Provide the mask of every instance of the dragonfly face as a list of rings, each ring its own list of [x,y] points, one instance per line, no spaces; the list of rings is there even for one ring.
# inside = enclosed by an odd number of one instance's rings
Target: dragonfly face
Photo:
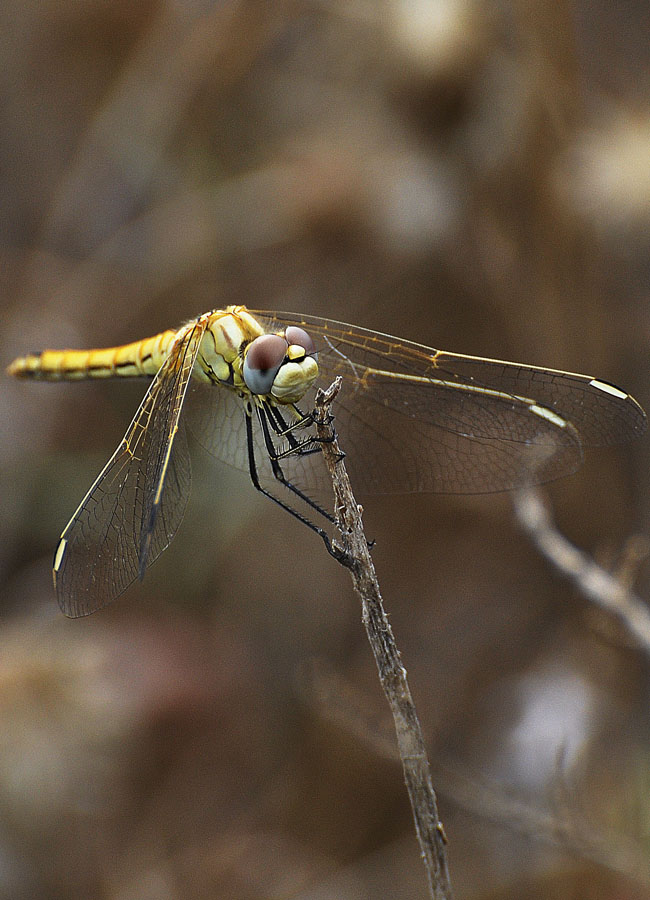
[[[280,404],[293,404],[301,400],[319,375],[313,341],[303,329],[292,326],[269,332],[242,307],[232,307],[225,311],[216,311],[207,315],[205,324],[192,374],[198,380],[235,389],[243,399],[249,394],[268,398]]]
[[[318,368],[313,341],[306,331],[291,325],[283,335],[269,334],[257,338],[246,347],[242,374],[246,386],[252,394],[265,396],[269,395],[282,404],[293,404],[301,400],[318,376]]]
[[[591,376],[445,352],[369,330],[316,317],[252,312],[240,306],[208,312],[178,329],[121,347],[87,351],[50,351],[16,360],[7,370],[14,376],[51,380],[144,375],[153,379],[126,435],[65,528],[54,556],[54,582],[61,609],[70,616],[87,615],[121,594],[168,545],[180,523],[189,492],[190,467],[184,429],[186,419],[200,443],[219,458],[249,472],[254,486],[328,540],[325,527],[335,519],[314,497],[326,497],[327,480],[310,413],[314,390],[341,375],[343,384],[334,413],[352,483],[359,492],[384,493],[423,491],[458,493],[502,491],[567,475],[579,468],[585,447],[622,443],[645,432],[645,413],[632,397],[618,388]]]

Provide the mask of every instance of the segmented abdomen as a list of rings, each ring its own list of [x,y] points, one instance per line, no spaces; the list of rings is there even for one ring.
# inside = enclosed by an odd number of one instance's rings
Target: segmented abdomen
[[[28,355],[15,359],[7,369],[8,374],[17,377],[44,380],[78,380],[92,378],[154,376],[161,366],[177,333],[171,329],[154,336],[119,347],[85,350],[46,350],[40,353]]]

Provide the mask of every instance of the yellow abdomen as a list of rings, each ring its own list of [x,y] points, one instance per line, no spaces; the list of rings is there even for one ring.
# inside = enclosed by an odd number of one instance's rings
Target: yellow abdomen
[[[37,354],[31,354],[15,359],[7,369],[7,373],[15,377],[45,380],[78,380],[92,378],[154,376],[164,361],[177,332],[172,330],[168,330],[157,335],[122,346],[102,349],[80,350],[46,350]]]

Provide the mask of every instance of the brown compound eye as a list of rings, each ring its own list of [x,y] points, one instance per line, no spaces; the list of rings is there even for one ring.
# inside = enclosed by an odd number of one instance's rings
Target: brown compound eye
[[[271,334],[258,337],[248,346],[243,366],[243,376],[245,384],[253,394],[266,394],[270,391],[277,373],[285,359],[288,347],[287,340],[280,336]]]
[[[285,334],[286,340],[289,345],[297,345],[302,347],[305,351],[307,355],[314,353],[315,349],[314,343],[310,335],[304,330],[297,326],[290,326],[286,328]]]

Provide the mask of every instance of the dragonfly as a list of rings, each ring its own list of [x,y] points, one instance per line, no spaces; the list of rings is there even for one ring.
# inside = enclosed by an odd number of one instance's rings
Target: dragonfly
[[[645,412],[632,396],[610,383],[586,375],[442,351],[365,328],[309,315],[252,311],[243,306],[231,306],[202,314],[178,328],[118,347],[87,350],[49,350],[17,358],[7,371],[18,378],[53,381],[116,377],[146,377],[152,381],[124,437],[65,527],[54,554],[53,583],[61,610],[70,617],[87,616],[122,594],[166,549],[180,525],[190,491],[191,472],[185,425],[214,456],[249,473],[253,486],[320,535],[332,551],[328,528],[337,521],[320,498],[328,483],[312,412],[314,391],[342,377],[335,415],[353,487],[362,493],[480,493],[505,491],[570,475],[582,464],[584,448],[619,444],[641,435],[647,426]]]

